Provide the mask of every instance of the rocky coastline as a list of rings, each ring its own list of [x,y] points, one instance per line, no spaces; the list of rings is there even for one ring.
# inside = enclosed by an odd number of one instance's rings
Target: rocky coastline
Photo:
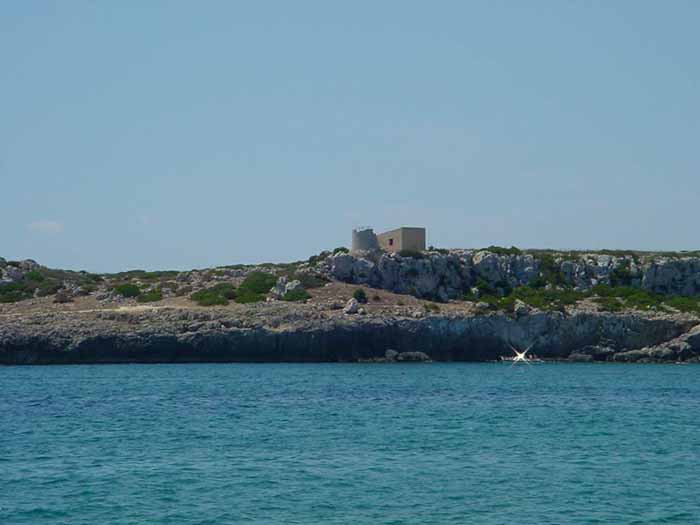
[[[244,312],[191,310],[176,308],[141,308],[84,312],[40,313],[2,320],[0,327],[0,364],[157,363],[202,362],[348,362],[384,360],[388,351],[425,353],[432,361],[490,361],[513,354],[509,345],[532,346],[532,352],[541,358],[555,360],[623,362],[694,362],[700,360],[700,326],[695,319],[679,315],[645,316],[636,314],[535,312],[517,318],[501,313],[467,315],[455,314],[428,315],[417,318],[412,315],[378,314],[353,315],[307,306],[293,308],[262,304],[253,311]]]
[[[492,361],[512,354],[512,347],[527,348],[543,360],[582,362],[700,363],[700,316],[694,311],[679,311],[663,304],[636,310],[622,301],[620,311],[605,311],[589,296],[573,304],[560,304],[537,307],[518,300],[508,311],[478,300],[459,299],[459,294],[479,294],[478,286],[524,286],[552,271],[541,260],[528,254],[463,253],[433,253],[422,257],[378,256],[359,257],[342,252],[297,264],[265,269],[277,280],[262,301],[238,304],[238,299],[204,306],[193,301],[197,291],[228,290],[242,299],[247,277],[261,273],[261,268],[225,268],[154,277],[142,274],[99,277],[63,275],[61,287],[43,295],[38,287],[32,297],[0,305],[0,365],[128,363],[237,362],[359,362]],[[662,264],[639,259],[634,267],[623,258],[602,258],[606,265],[592,265],[564,272],[566,260],[556,261],[568,287],[581,289],[620,278],[639,288],[658,286],[680,290],[697,300],[700,271],[694,271],[697,260],[672,259]],[[32,262],[0,265],[1,277],[15,286],[42,272],[49,278],[55,274]],[[126,281],[150,298],[148,304],[115,293]],[[288,293],[303,290],[303,282],[313,283],[299,300],[285,300]],[[361,287],[369,296],[360,304],[353,297]],[[187,287],[189,295],[179,294],[176,287]],[[85,282],[100,283],[91,290]]]

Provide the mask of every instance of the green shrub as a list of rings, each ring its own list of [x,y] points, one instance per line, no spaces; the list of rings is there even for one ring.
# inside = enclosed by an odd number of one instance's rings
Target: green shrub
[[[28,272],[24,275],[24,279],[28,281],[41,282],[45,280],[45,276],[39,271],[37,270],[33,270]]]
[[[261,302],[265,300],[266,295],[252,292],[248,290],[239,290],[234,301],[240,304],[245,304]]]
[[[326,259],[331,255],[330,251],[324,250],[326,251],[323,251],[317,255],[316,255],[311,256],[308,260],[309,265],[315,265],[320,262]]]
[[[189,298],[194,301],[201,306],[227,305],[229,301],[219,293],[210,289],[204,289],[194,293]]]
[[[235,299],[236,295],[236,288],[230,283],[219,283],[207,289],[220,295],[225,298],[230,300]]]
[[[613,287],[626,286],[624,287],[631,286],[633,278],[632,276],[630,267],[631,265],[630,261],[625,260],[621,265],[614,269],[612,271],[610,275],[610,282]]]
[[[316,274],[304,272],[299,273],[293,272],[287,276],[289,281],[298,280],[300,281],[304,289],[311,289],[323,287],[323,286],[330,281],[326,278]]]
[[[562,286],[566,284],[564,276],[561,271],[560,266],[556,261],[553,255],[546,253],[538,254],[540,265],[540,275],[531,281],[528,285],[534,288],[543,288],[549,284],[556,286]]]
[[[0,284],[0,303],[12,303],[31,298],[33,294],[32,290],[28,287],[26,283],[20,282],[15,283]]]
[[[115,292],[123,297],[128,298],[136,297],[141,294],[141,290],[137,285],[129,283],[124,283],[126,284],[121,284],[113,287],[113,289]]]
[[[244,280],[238,288],[235,299],[238,303],[244,304],[264,301],[269,291],[277,283],[277,277],[270,273],[257,271],[249,274]]]
[[[689,297],[675,296],[673,297],[669,297],[664,300],[664,303],[668,306],[678,310],[682,312],[700,314],[700,299],[697,297]]]
[[[304,301],[310,299],[311,295],[307,291],[302,288],[297,288],[290,291],[285,294],[282,298],[283,301],[295,302],[300,301]]]
[[[38,291],[38,295],[42,297],[54,294],[58,292],[62,288],[62,284],[60,281],[50,280],[46,280],[39,282],[37,287]]]
[[[359,288],[354,291],[353,296],[353,297],[358,303],[363,304],[367,303],[368,299],[366,293],[363,288]]]
[[[476,281],[475,287],[479,290],[479,295],[496,295],[496,291],[495,287],[491,286],[488,282],[481,278]]]
[[[519,255],[523,253],[518,247],[512,246],[509,248],[497,246],[492,245],[485,249],[488,251],[500,255]]]
[[[334,249],[332,253],[335,255],[341,253],[346,254],[344,253],[349,253],[349,249],[345,247],[338,247]]]
[[[599,308],[604,311],[612,312],[616,312],[622,310],[623,306],[621,302],[617,298],[613,297],[600,297],[593,299],[596,304],[598,304]]]
[[[255,293],[268,293],[272,287],[276,284],[277,278],[272,273],[257,271],[255,272],[251,272],[244,280],[239,287],[239,290],[243,291],[243,290]]]
[[[239,295],[234,286],[230,283],[218,283],[218,284],[194,293],[189,297],[201,306],[226,305],[230,300],[235,298]]]
[[[374,294],[372,298],[372,301],[375,302],[381,302],[382,300],[382,299],[378,294]]]
[[[162,300],[163,296],[162,295],[162,291],[159,289],[144,293],[137,296],[137,301],[141,303],[155,302]]]

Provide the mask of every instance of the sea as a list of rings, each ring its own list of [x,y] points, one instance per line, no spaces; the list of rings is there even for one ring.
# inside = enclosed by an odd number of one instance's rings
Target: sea
[[[0,525],[188,524],[643,524],[700,523],[700,366],[583,364],[549,364],[535,365],[435,363],[429,364],[211,364],[0,367]]]

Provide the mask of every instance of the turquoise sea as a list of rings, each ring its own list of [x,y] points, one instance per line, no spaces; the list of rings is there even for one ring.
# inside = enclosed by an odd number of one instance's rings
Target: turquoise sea
[[[549,364],[545,365],[459,364],[384,365],[339,364],[217,365],[115,365],[0,368],[0,523],[4,525],[35,524],[465,524],[593,524],[700,523],[700,366]]]

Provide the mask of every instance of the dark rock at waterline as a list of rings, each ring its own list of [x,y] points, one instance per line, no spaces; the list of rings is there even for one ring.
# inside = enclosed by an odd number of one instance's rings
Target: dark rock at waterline
[[[312,308],[291,311],[273,306],[262,306],[246,316],[226,311],[194,311],[183,309],[165,309],[136,312],[105,311],[81,314],[44,313],[7,318],[0,325],[0,364],[118,363],[239,362],[350,362],[394,359],[402,361],[430,359],[436,361],[487,361],[513,354],[510,345],[521,348],[532,346],[531,352],[544,359],[566,359],[577,354],[590,356],[591,360],[628,362],[691,361],[700,355],[700,328],[694,327],[698,321],[685,317],[581,312],[570,315],[553,312],[539,312],[516,318],[500,314],[472,315],[433,315],[419,319],[382,315],[320,317]],[[387,348],[397,353],[388,357]]]

